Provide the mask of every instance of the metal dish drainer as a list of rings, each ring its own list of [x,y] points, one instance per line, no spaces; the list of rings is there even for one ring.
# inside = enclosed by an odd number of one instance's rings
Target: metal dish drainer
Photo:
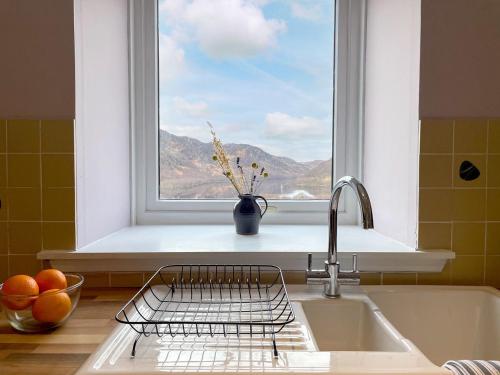
[[[156,335],[160,337],[166,335],[173,337],[177,335],[209,335],[238,336],[245,335],[271,338],[274,356],[278,356],[275,335],[295,319],[294,313],[288,297],[282,273],[279,267],[268,265],[168,265],[159,269],[121,310],[116,314],[116,321],[129,325],[137,334],[133,344],[131,356],[135,356],[137,343],[142,336]]]

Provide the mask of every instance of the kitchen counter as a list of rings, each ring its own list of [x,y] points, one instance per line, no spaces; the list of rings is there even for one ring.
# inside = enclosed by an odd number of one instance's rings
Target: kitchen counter
[[[431,294],[438,297],[443,293],[468,292],[462,287],[384,287],[380,286],[344,287],[344,298],[333,301],[321,298],[321,286],[290,285],[287,289],[296,314],[296,321],[305,340],[302,350],[299,342],[294,342],[294,347],[281,351],[279,359],[273,360],[270,348],[260,349],[256,346],[252,356],[246,356],[248,348],[238,352],[219,352],[224,358],[213,361],[209,359],[205,372],[220,373],[236,372],[245,373],[254,372],[255,368],[264,373],[289,373],[360,374],[375,373],[444,375],[446,371],[432,364],[412,342],[401,336],[368,297],[382,293],[389,293],[391,302],[395,292]],[[0,374],[74,374],[81,366],[82,373],[128,373],[185,372],[198,373],[197,368],[205,364],[195,357],[197,344],[203,346],[201,353],[211,352],[210,346],[197,339],[190,344],[186,341],[181,348],[172,347],[167,350],[182,351],[188,359],[187,363],[194,371],[187,371],[181,360],[164,357],[161,341],[143,339],[144,350],[134,359],[129,357],[130,342],[126,327],[117,327],[114,317],[124,302],[131,298],[137,289],[119,288],[83,289],[79,304],[70,320],[62,327],[52,332],[41,334],[24,334],[14,331],[0,312]],[[358,335],[350,337],[349,332],[358,332],[357,327],[365,327],[366,339],[359,342],[361,346],[353,351],[335,351],[338,345],[358,345],[351,338],[356,339]],[[371,314],[388,335],[384,337],[367,317]],[[329,319],[333,315],[340,320],[324,322],[321,313]],[[321,328],[327,326],[339,334],[334,336]],[[330,352],[321,350],[321,345],[330,346]],[[315,318],[309,322],[303,313],[308,310],[306,315]],[[286,341],[281,340],[277,347],[286,346]],[[470,293],[478,293],[478,289],[470,287]],[[381,351],[374,347],[369,347],[379,342]],[[357,308],[366,303],[367,310]],[[105,340],[107,344],[96,350]],[[483,288],[479,292],[492,292]],[[364,313],[356,316],[358,310]]]
[[[4,314],[0,312],[0,374],[4,375],[17,374],[49,374],[54,375],[75,373],[91,353],[95,351],[99,344],[104,341],[116,325],[114,317],[119,308],[135,293],[136,289],[117,288],[119,289],[84,289],[79,303],[73,315],[64,326],[52,332],[41,334],[21,334],[12,329],[6,320]]]

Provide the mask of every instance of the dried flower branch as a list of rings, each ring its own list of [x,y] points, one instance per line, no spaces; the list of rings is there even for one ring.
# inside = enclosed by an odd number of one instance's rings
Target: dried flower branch
[[[229,180],[239,195],[247,193],[250,194],[256,194],[264,179],[269,176],[264,167],[261,168],[259,173],[259,166],[256,162],[252,162],[250,166],[251,168],[249,178],[248,180],[247,177],[242,166],[240,157],[236,157],[236,168],[238,172],[237,174],[233,173],[229,159],[220,140],[216,135],[215,131],[211,123],[207,121],[212,137],[212,141],[214,149],[214,155],[212,156],[212,160],[217,161],[222,170],[223,175]]]
[[[212,159],[217,161],[223,172],[223,174],[231,183],[238,193],[238,194],[242,194],[242,188],[241,184],[237,181],[230,165],[229,160],[220,140],[217,137],[214,129],[210,122],[207,122],[210,128],[212,136],[212,141],[214,148],[215,153],[212,158]]]

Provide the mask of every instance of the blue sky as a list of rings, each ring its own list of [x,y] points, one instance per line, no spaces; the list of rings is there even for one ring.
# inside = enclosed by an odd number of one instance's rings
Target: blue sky
[[[258,146],[275,155],[287,156],[299,161],[326,159],[331,156],[333,77],[333,1],[323,0],[159,0],[160,119],[160,126],[177,135],[186,135],[205,141],[210,139],[206,120],[212,123],[223,142],[247,143]]]

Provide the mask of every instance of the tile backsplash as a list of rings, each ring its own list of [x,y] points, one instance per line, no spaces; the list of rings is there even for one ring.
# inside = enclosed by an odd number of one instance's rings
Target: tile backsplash
[[[427,250],[448,249],[455,251],[456,259],[449,262],[441,273],[374,273],[362,275],[362,284],[460,284],[473,285],[484,284],[500,287],[500,119],[487,120],[455,119],[424,119],[421,124],[419,230],[419,248]],[[35,273],[41,266],[35,255],[39,250],[73,250],[75,246],[74,120],[0,120],[0,279],[15,273]],[[99,273],[86,273],[86,286],[140,286],[150,273]],[[470,161],[480,172],[478,178],[467,181],[460,178],[459,170],[463,161]],[[286,272],[285,277],[289,283],[304,283],[304,272]]]
[[[36,253],[42,250],[70,250],[75,248],[75,233],[74,120],[0,120],[0,279],[4,279],[8,274],[23,273],[34,274],[41,266],[41,262],[36,259]]]
[[[427,250],[440,249],[450,249],[456,253],[456,259],[450,262],[442,275],[434,275],[436,283],[475,285],[483,284],[500,287],[500,119],[423,119],[421,123],[420,174],[419,230],[419,248]],[[461,178],[460,169],[464,161],[468,161],[479,170],[479,177],[469,180]]]

